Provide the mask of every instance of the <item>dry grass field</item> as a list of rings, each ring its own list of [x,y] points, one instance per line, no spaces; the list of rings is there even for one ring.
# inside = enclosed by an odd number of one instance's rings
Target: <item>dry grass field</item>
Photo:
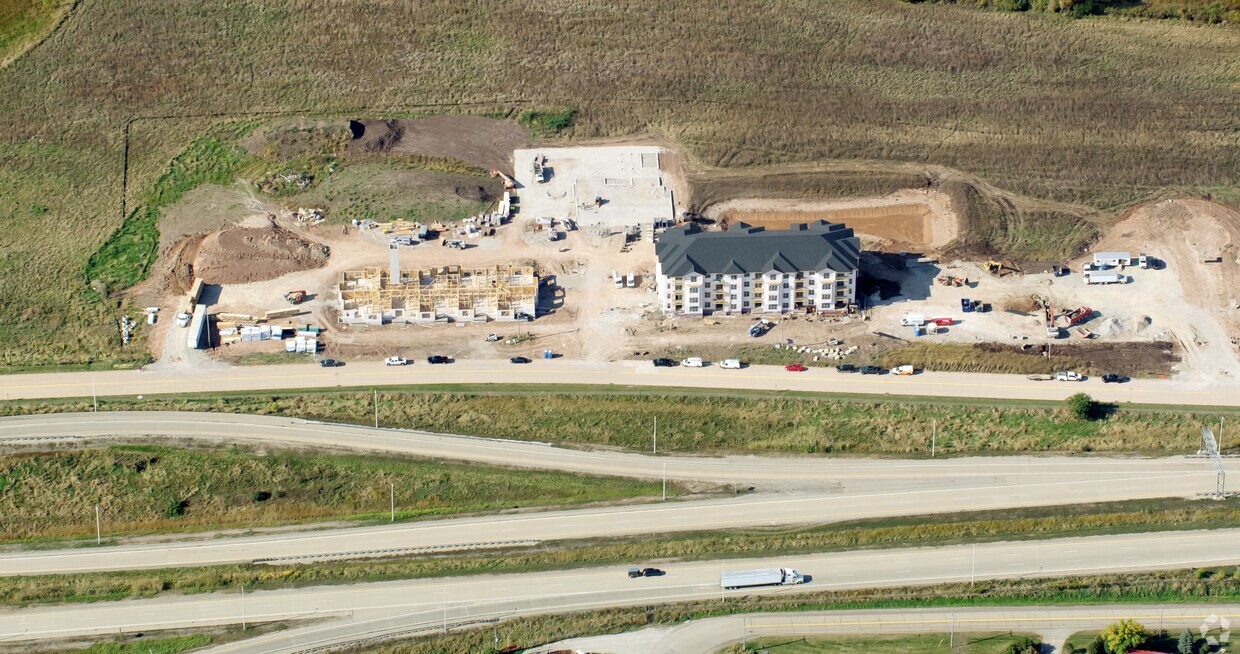
[[[679,141],[700,169],[845,162],[847,170],[828,187],[859,187],[958,170],[980,177],[973,189],[991,217],[977,247],[1026,247],[1031,254],[1053,239],[1061,249],[1091,235],[1090,211],[1112,213],[1126,203],[1173,189],[1235,199],[1239,151],[1235,83],[1240,65],[1240,30],[1170,21],[1072,20],[1056,15],[1004,13],[885,0],[795,1],[775,4],[759,22],[741,2],[498,2],[250,0],[224,4],[158,0],[81,0],[53,34],[0,72],[0,365],[104,365],[145,360],[145,352],[117,350],[117,298],[102,302],[84,281],[87,263],[130,214],[140,218],[170,160],[215,123],[279,113],[342,117],[391,116],[449,112],[521,117],[527,108],[575,108],[567,138],[584,138],[654,133]],[[122,184],[129,203],[122,212]]]

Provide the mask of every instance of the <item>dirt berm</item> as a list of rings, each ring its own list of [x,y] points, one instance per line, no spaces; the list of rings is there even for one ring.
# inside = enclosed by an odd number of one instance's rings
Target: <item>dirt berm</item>
[[[308,240],[273,223],[264,227],[237,227],[227,229],[208,235],[199,246],[193,268],[197,276],[213,284],[247,283],[272,279],[290,273],[325,266],[331,250],[323,244]]]

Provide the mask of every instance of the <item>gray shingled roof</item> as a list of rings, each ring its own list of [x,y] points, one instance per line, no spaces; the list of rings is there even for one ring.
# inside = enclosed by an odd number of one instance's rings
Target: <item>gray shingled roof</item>
[[[853,230],[843,225],[820,220],[813,223],[792,225],[788,230],[767,230],[742,223],[735,224],[727,232],[706,232],[694,223],[668,230],[661,235],[656,250],[663,274],[678,277],[692,273],[705,274],[732,274],[834,270],[838,272],[851,272],[859,267],[860,240],[853,235]]]

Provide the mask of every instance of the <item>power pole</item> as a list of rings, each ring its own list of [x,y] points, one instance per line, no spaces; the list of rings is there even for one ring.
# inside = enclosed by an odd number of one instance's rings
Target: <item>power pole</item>
[[[391,496],[390,494],[391,502],[391,522],[394,522],[394,482],[390,482],[391,486]]]
[[[241,584],[241,613],[243,629],[243,632],[247,630],[247,626],[245,614],[245,603],[244,588],[244,584]]]
[[[379,425],[379,410],[377,396],[377,390],[374,390],[374,427],[377,429]]]
[[[657,416],[658,415],[654,416],[654,420],[653,443],[652,454],[657,454]]]
[[[932,421],[932,458],[936,457],[935,456],[936,446],[937,424],[937,418]]]
[[[96,512],[97,534],[97,545],[101,545],[101,510],[99,505],[96,505]]]
[[[96,414],[98,411],[98,407],[96,385],[95,378],[96,377],[92,376],[92,395],[93,399],[94,411]]]

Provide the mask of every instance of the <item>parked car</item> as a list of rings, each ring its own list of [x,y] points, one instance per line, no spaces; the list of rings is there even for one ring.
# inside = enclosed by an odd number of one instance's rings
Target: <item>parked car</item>
[[[866,375],[879,375],[886,374],[887,370],[881,367],[877,366],[864,366],[860,368],[861,374]]]
[[[659,569],[651,567],[645,568],[629,567],[627,573],[629,578],[655,577],[665,575],[666,573]]]
[[[785,370],[791,372],[803,372],[808,369],[803,365],[793,363],[795,364],[789,364],[785,366]]]
[[[682,360],[681,365],[685,367],[704,367],[706,363],[701,357],[690,357]]]
[[[653,360],[653,365],[656,367],[673,367],[677,364],[672,359],[668,358],[664,358],[660,357]]]
[[[1102,381],[1105,383],[1125,383],[1130,380],[1128,377],[1117,374],[1111,373],[1109,374],[1104,374],[1102,377]]]
[[[491,333],[487,335],[486,340],[488,342],[495,342],[501,340],[501,337],[497,334]]]
[[[720,368],[725,369],[741,369],[743,364],[739,359],[732,358],[723,360],[720,364]]]
[[[1083,377],[1078,373],[1074,371],[1059,371],[1055,373],[1055,381],[1067,381],[1076,382],[1083,381]]]
[[[318,362],[321,367],[336,367],[344,365],[344,363],[340,361],[333,359],[323,359]]]
[[[447,364],[451,363],[451,359],[449,357],[440,355],[432,355],[427,357],[427,362],[430,364]]]
[[[841,364],[836,366],[837,372],[846,373],[853,373],[858,372],[859,368],[852,364]]]
[[[905,376],[910,375],[914,375],[916,371],[913,365],[901,365],[891,369],[890,373],[894,375],[900,375]]]
[[[531,363],[531,359],[521,356],[517,356],[510,359],[510,363],[515,364],[526,364]]]
[[[406,358],[397,356],[393,356],[385,358],[384,364],[388,366],[402,366],[407,365],[408,361]]]

